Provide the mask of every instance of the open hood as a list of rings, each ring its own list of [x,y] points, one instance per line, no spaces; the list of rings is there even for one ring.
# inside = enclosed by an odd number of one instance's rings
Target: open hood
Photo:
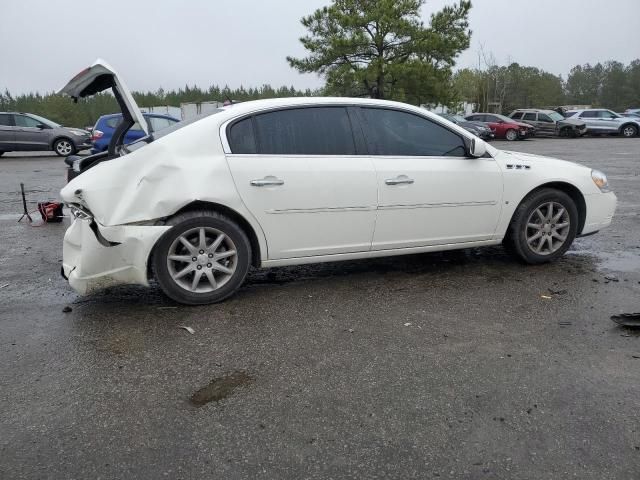
[[[120,106],[122,113],[125,118],[129,118],[138,123],[145,133],[149,135],[149,128],[147,123],[135,101],[131,93],[117,73],[108,63],[101,59],[98,59],[89,67],[83,70],[71,79],[58,93],[69,95],[76,101],[80,98],[90,96],[111,88]]]

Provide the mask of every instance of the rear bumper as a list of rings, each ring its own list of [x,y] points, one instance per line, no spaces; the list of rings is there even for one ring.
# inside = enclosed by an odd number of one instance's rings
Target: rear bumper
[[[607,193],[598,193],[585,196],[586,210],[586,217],[584,226],[581,233],[583,236],[597,231],[610,225],[614,215],[617,203],[617,198],[612,191]]]
[[[71,287],[81,295],[119,284],[133,284],[148,285],[147,264],[152,249],[159,237],[171,227],[163,226],[122,226],[106,227],[96,224],[98,234],[91,227],[91,219],[75,218],[64,236],[62,274],[68,281]],[[97,236],[102,236],[102,242]]]

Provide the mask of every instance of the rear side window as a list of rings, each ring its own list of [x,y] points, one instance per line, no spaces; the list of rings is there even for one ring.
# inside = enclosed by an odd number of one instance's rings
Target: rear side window
[[[122,120],[122,117],[110,117],[112,118],[108,118],[105,123],[109,127],[115,129]]]
[[[256,137],[258,153],[276,155],[356,155],[356,149],[350,122],[346,109],[342,107],[308,107],[310,108],[290,109],[277,111],[261,114],[255,116]]]
[[[10,119],[10,114],[0,114],[0,126],[12,126],[11,117]]]
[[[580,118],[596,118],[597,116],[597,112],[595,111],[584,111],[580,116]]]
[[[235,123],[230,127],[228,138],[230,148],[232,153],[237,154],[253,154],[257,153],[256,144],[253,126],[253,122],[252,118],[247,118]]]
[[[147,121],[151,124],[151,128],[155,133],[169,127],[176,123],[175,121],[167,118],[159,117],[146,117]]]
[[[402,156],[465,156],[466,152],[462,137],[442,126],[423,117],[409,113],[390,109],[370,108],[362,108],[367,125],[368,142],[374,146],[374,154],[379,155]]]
[[[529,113],[525,113],[522,118],[525,121],[536,121],[536,115],[535,113],[527,112]]]
[[[510,117],[514,119],[521,119],[523,115],[523,112],[514,112]]]

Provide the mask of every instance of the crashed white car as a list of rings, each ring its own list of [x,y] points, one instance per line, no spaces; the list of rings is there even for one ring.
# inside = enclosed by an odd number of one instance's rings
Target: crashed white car
[[[112,88],[124,117],[106,153],[72,161],[75,178],[60,192],[75,217],[64,238],[63,274],[80,294],[116,284],[148,284],[153,277],[168,297],[185,304],[203,304],[224,300],[241,286],[251,266],[264,267],[345,260],[505,244],[526,263],[535,264],[554,260],[567,251],[576,236],[591,234],[610,224],[617,203],[603,173],[568,161],[498,150],[439,116],[407,104],[367,99],[337,98],[284,98],[241,103],[156,137],[150,135],[129,146],[123,146],[124,133],[137,121],[144,130],[147,125],[127,87],[108,64],[99,61],[72,79],[61,91],[77,99]]]

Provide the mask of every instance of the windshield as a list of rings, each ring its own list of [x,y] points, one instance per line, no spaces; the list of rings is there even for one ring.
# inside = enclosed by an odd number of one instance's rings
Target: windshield
[[[552,120],[556,122],[559,121],[564,120],[564,117],[560,114],[559,113],[554,111],[555,112],[552,112],[548,113],[548,115]]]
[[[54,122],[43,117],[34,114],[30,114],[28,115],[37,120],[43,124],[48,126],[52,128],[56,128],[61,127],[61,125]]]

